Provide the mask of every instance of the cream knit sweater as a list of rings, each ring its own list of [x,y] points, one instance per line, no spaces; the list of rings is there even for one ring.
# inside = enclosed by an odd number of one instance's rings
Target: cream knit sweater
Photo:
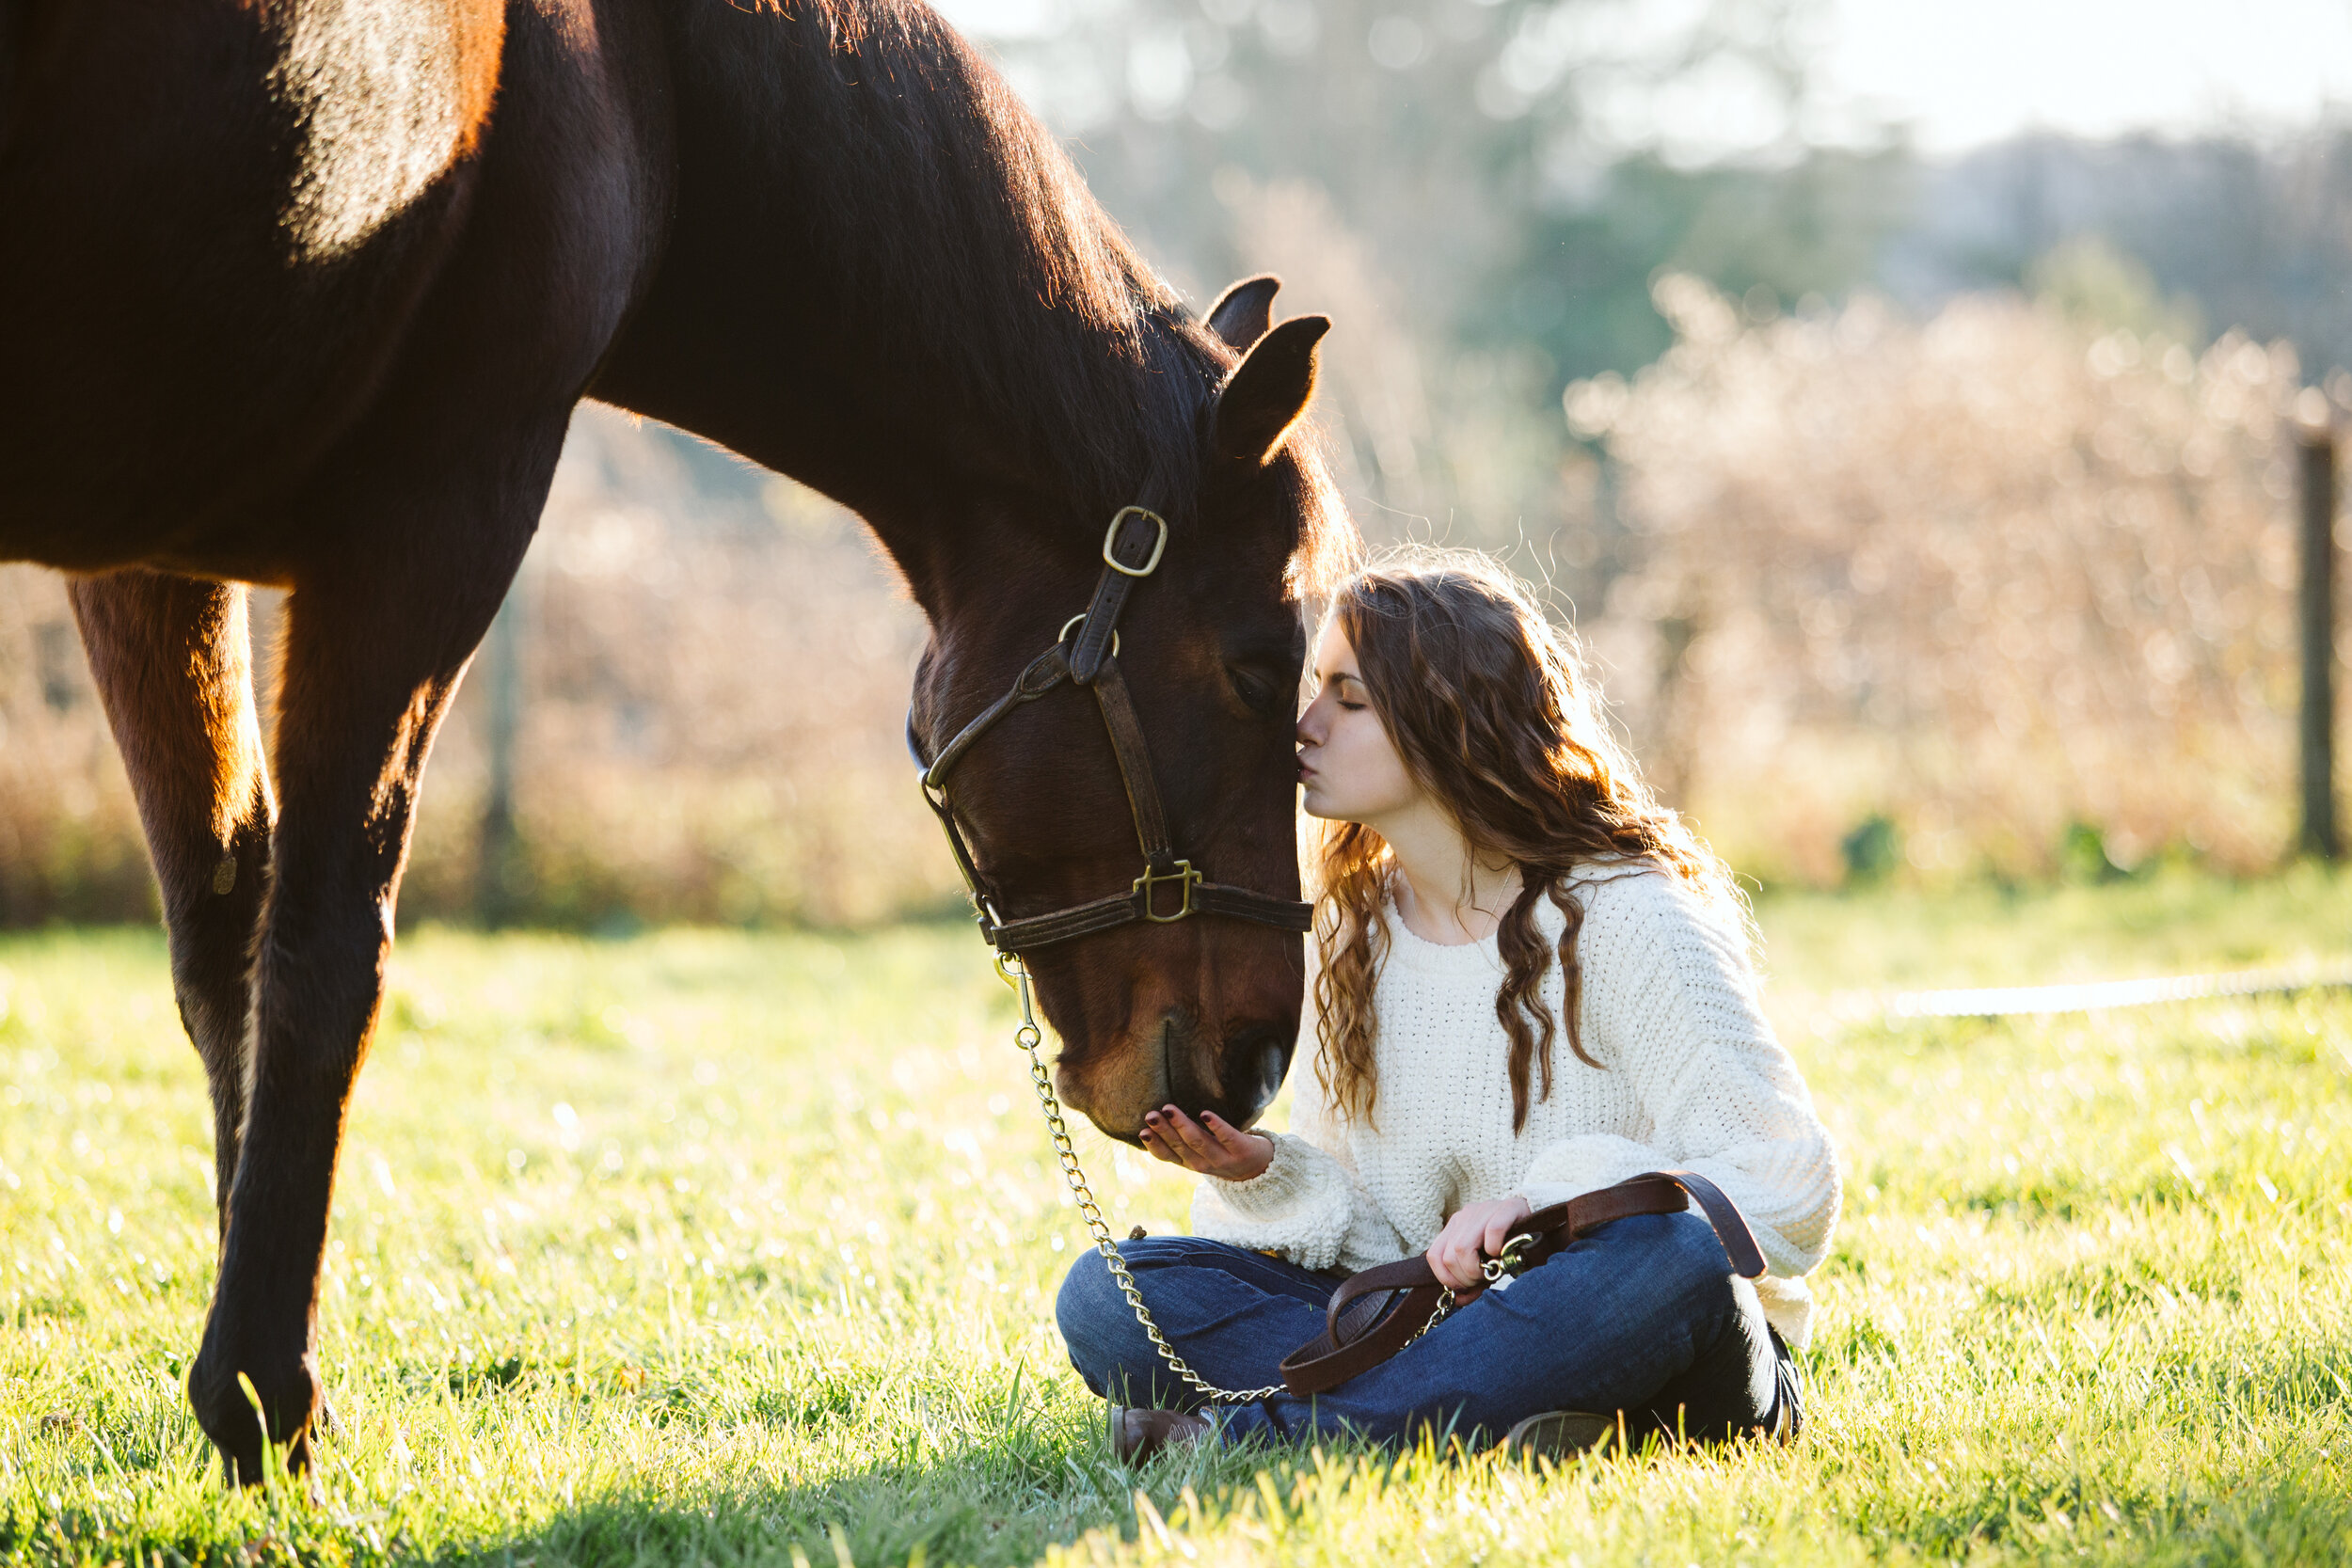
[[[1794,1346],[1808,1340],[1813,1299],[1802,1276],[1824,1258],[1840,1204],[1836,1157],[1797,1068],[1762,1016],[1742,935],[1732,919],[1705,906],[1670,875],[1619,865],[1579,872],[1570,889],[1585,911],[1577,948],[1583,977],[1581,1038],[1601,1069],[1578,1061],[1562,1032],[1553,1044],[1553,1089],[1513,1134],[1507,1038],[1494,1008],[1502,968],[1495,939],[1450,947],[1417,938],[1388,907],[1389,949],[1375,983],[1377,1095],[1370,1126],[1351,1123],[1328,1101],[1309,1064],[1300,1065],[1290,1132],[1277,1134],[1268,1169],[1247,1182],[1203,1178],[1192,1204],[1196,1234],[1284,1256],[1308,1268],[1359,1270],[1423,1251],[1462,1205],[1518,1193],[1537,1209],[1656,1168],[1689,1167],[1711,1178],[1740,1208],[1770,1266],[1756,1289],[1767,1318]],[[1565,984],[1556,961],[1543,984],[1546,1000],[1559,1018]],[[1544,899],[1535,913],[1548,941],[1557,943],[1562,916]],[[1316,1038],[1311,983],[1302,1039]]]

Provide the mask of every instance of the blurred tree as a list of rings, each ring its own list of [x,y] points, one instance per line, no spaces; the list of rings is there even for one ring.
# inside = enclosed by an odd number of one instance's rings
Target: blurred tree
[[[2095,237],[2100,245],[2145,269],[2152,290],[2173,307],[2191,302],[2208,331],[2238,327],[2264,341],[2285,337],[2313,373],[2352,363],[2352,126],[2317,126],[2305,135],[2264,144],[2228,135],[2174,140],[2144,135],[2105,144],[2050,135],[2023,136],[1921,173],[1914,214],[1884,249],[1880,279],[1902,301],[1923,310],[1960,292],[2032,283],[2037,263],[2069,243]]]
[[[1737,242],[1753,242],[1792,195],[1821,195],[1841,182],[1801,176],[1727,218],[1728,171],[1686,182],[1682,172],[1724,156],[1762,155],[1785,165],[1804,150],[1795,132],[1808,0],[1733,0],[1673,7],[1619,0],[1131,0],[1084,8],[1049,31],[1000,42],[1016,81],[1059,129],[1075,136],[1090,181],[1111,207],[1205,289],[1244,266],[1226,212],[1234,178],[1319,184],[1347,226],[1364,237],[1421,324],[1441,332],[1486,313],[1498,272],[1531,262],[1547,271],[1560,237],[1527,230],[1623,202],[1608,240],[1636,261],[1638,289],[1659,264],[1677,260],[1676,244],[1712,218]],[[1797,294],[1822,282],[1782,264],[1770,281]],[[1801,199],[1790,214],[1800,225],[1819,220],[1823,203]],[[1629,179],[1611,172],[1629,154],[1644,160]]]
[[[1697,276],[1740,299],[1750,321],[1768,321],[1791,305],[1836,300],[1873,277],[1882,244],[1909,218],[1916,166],[1903,148],[1871,150],[1814,150],[1787,166],[1720,166],[1680,169],[1653,155],[1626,159],[1604,172],[1587,199],[1556,201],[1529,214],[1518,248],[1499,259],[1465,328],[1475,339],[1538,344],[1551,361],[1553,397],[1566,383],[1608,371],[1630,373],[1672,346],[1673,330],[1653,305],[1651,286],[1662,268]]]
[[[2137,258],[2120,252],[2101,235],[2086,234],[2067,240],[2029,265],[2024,279],[2032,295],[2074,324],[2094,330],[2122,328],[2142,338],[2155,336],[2185,344],[2201,343],[2204,339],[2199,311],[2192,299],[2165,299],[2147,266]]]
[[[1799,135],[1812,0],[1719,0],[1706,6],[1586,0],[1070,0],[1080,8],[999,45],[1017,85],[1074,146],[1095,191],[1197,299],[1245,272],[1278,269],[1292,284],[1286,306],[1339,315],[1321,411],[1358,515],[1375,538],[1407,533],[1511,548],[1577,602],[1597,603],[1615,566],[1607,518],[1608,477],[1561,420],[1559,396],[1568,381],[1609,369],[1630,373],[1673,341],[1650,297],[1651,279],[1666,267],[1705,275],[1767,315],[1811,295],[1836,296],[1869,275],[1882,237],[1903,220],[1911,163],[1899,145],[1869,152],[1807,150]]]

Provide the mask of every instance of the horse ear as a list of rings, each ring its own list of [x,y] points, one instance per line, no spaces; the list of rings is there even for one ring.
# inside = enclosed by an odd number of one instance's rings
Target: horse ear
[[[1227,458],[1261,466],[1269,461],[1304,412],[1312,394],[1318,372],[1318,344],[1332,324],[1327,316],[1311,315],[1287,320],[1260,338],[1227,380],[1216,398],[1213,428],[1216,450]]]
[[[1214,302],[1205,318],[1208,325],[1233,350],[1246,355],[1270,327],[1273,300],[1281,283],[1274,275],[1261,275],[1233,283]]]

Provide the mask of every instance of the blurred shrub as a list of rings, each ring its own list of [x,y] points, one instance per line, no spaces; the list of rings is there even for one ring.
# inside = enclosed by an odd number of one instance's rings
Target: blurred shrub
[[[537,541],[511,598],[518,716],[514,754],[516,844],[500,903],[514,918],[584,927],[662,921],[861,923],[941,906],[953,898],[953,869],[914,788],[902,737],[904,705],[925,624],[852,515],[818,497],[666,430],[587,404],[578,416]],[[506,644],[493,637],[437,751],[404,908],[463,914],[475,905],[495,659]]]
[[[1848,885],[1870,884],[1883,880],[1899,869],[1903,860],[1899,829],[1893,819],[1881,812],[1867,816],[1840,840],[1839,847]]]
[[[19,567],[0,569],[0,925],[24,925],[49,919],[108,920],[151,918],[157,909],[136,816],[82,656],[63,584],[56,576]]]
[[[1851,823],[1883,816],[1917,871],[2049,875],[2075,858],[2071,823],[2094,832],[2102,863],[2124,865],[2175,844],[2234,870],[2271,865],[2289,842],[2295,770],[2291,405],[2303,391],[2292,351],[2227,334],[2200,354],[2162,335],[2100,329],[2015,296],[1964,296],[1918,325],[1872,301],[1758,325],[1697,279],[1668,276],[1656,288],[1677,346],[1629,384],[1611,376],[1572,385],[1565,399],[1571,426],[1612,459],[1629,560],[1591,635],[1612,670],[1611,687],[1661,781],[1741,867],[1770,879],[1828,882],[1859,868]]]
[[[2070,882],[2101,884],[2122,879],[2129,874],[2126,868],[2117,863],[2108,850],[2104,833],[2093,824],[2076,819],[2066,827],[2060,841],[2059,866],[2064,879]]]

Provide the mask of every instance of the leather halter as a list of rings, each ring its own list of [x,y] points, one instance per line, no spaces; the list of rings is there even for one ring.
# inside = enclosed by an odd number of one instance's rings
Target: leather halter
[[[1169,924],[1198,913],[1242,919],[1302,933],[1311,928],[1310,904],[1211,881],[1172,849],[1148,749],[1118,661],[1117,622],[1132,588],[1154,573],[1168,543],[1168,524],[1153,511],[1131,504],[1113,515],[1102,547],[1103,569],[1088,610],[1063,627],[1061,636],[1021,673],[1009,690],[964,725],[927,764],[908,716],[907,741],[921,772],[922,794],[940,820],[974,904],[981,935],[1002,954],[1017,954],[1137,922]],[[995,888],[980,871],[957,823],[947,786],[949,771],[1006,715],[1066,684],[1093,690],[1123,780],[1145,866],[1127,891],[1039,915],[1006,921]]]

